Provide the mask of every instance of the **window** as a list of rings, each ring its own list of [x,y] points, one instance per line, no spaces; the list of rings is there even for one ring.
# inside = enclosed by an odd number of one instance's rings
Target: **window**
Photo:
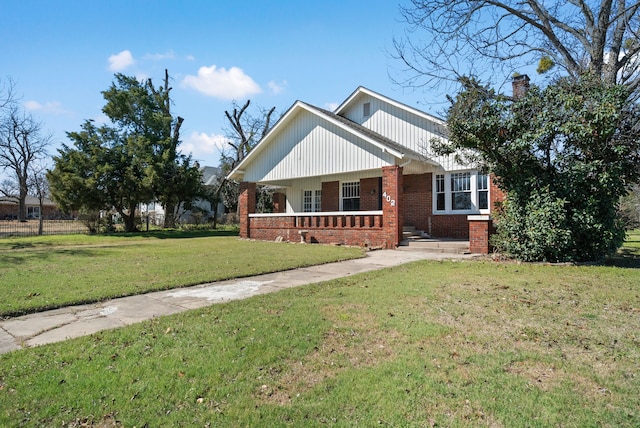
[[[313,210],[312,190],[304,190],[303,193],[303,212],[312,212]]]
[[[360,182],[346,182],[342,184],[342,211],[358,211],[360,208]]]
[[[444,175],[436,175],[436,211],[445,211],[445,180]]]
[[[451,174],[451,209],[455,211],[460,210],[471,210],[471,172],[466,172],[464,173],[455,173]]]
[[[303,212],[317,212],[321,211],[321,190],[303,190]]]
[[[370,103],[364,103],[363,106],[363,116],[366,117],[370,116],[371,111],[370,107]]]
[[[27,218],[30,219],[39,219],[40,217],[40,207],[38,206],[28,206],[27,209]]]
[[[482,211],[486,212],[490,209],[489,185],[490,183],[488,175],[480,174],[474,171],[465,171],[461,172],[438,174],[434,174],[433,183],[434,194],[433,197],[433,212],[442,214],[449,213],[470,214],[477,213]]]
[[[477,193],[478,191],[477,201],[478,209],[482,210],[484,209],[488,209],[489,207],[488,192],[489,188],[488,183],[488,175],[477,175]]]

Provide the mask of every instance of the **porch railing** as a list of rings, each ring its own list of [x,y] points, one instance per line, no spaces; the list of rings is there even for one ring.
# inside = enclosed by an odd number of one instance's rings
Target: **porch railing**
[[[302,229],[311,229],[334,228],[344,229],[351,228],[382,228],[383,222],[383,211],[350,211],[328,212],[281,213],[257,214],[249,214],[252,223],[252,227],[289,228]]]

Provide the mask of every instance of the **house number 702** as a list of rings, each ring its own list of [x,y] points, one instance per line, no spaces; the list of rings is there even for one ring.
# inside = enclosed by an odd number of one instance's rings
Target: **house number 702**
[[[392,207],[395,207],[396,203],[395,199],[391,199],[393,198],[386,192],[385,191],[382,195],[384,199],[385,198],[387,202],[389,202]]]

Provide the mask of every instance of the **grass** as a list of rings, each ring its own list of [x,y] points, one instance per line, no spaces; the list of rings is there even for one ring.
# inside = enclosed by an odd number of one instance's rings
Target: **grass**
[[[570,266],[469,261],[463,262],[421,262],[204,308],[66,342],[0,355],[0,426],[369,426],[632,427],[640,426],[640,270],[610,266]],[[622,260],[640,256],[633,241]]]
[[[362,255],[361,249],[324,246],[301,245],[240,240],[230,232],[217,233],[208,231],[181,232],[161,231],[153,233],[105,236],[71,235],[0,239],[0,318],[75,304],[103,301],[110,298],[258,274],[358,257]]]

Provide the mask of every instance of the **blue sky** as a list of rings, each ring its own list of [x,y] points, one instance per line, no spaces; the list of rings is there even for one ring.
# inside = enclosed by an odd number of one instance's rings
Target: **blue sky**
[[[65,1],[3,0],[0,4],[2,52],[0,59],[0,79],[15,79],[22,104],[53,133],[56,143],[68,142],[65,131],[77,131],[85,119],[104,122],[102,91],[109,87],[116,72],[143,78],[150,77],[159,85],[167,68],[173,80],[173,111],[184,118],[181,149],[205,165],[218,165],[218,148],[228,127],[223,111],[231,108],[234,99],[241,103],[251,98],[253,106],[274,107],[281,115],[296,99],[330,109],[344,100],[360,85],[439,116],[445,106],[442,96],[435,98],[429,92],[404,89],[393,83],[389,76],[401,73],[402,65],[390,55],[393,37],[402,36],[405,26],[400,20],[397,0],[257,1],[148,1],[144,0]]]

